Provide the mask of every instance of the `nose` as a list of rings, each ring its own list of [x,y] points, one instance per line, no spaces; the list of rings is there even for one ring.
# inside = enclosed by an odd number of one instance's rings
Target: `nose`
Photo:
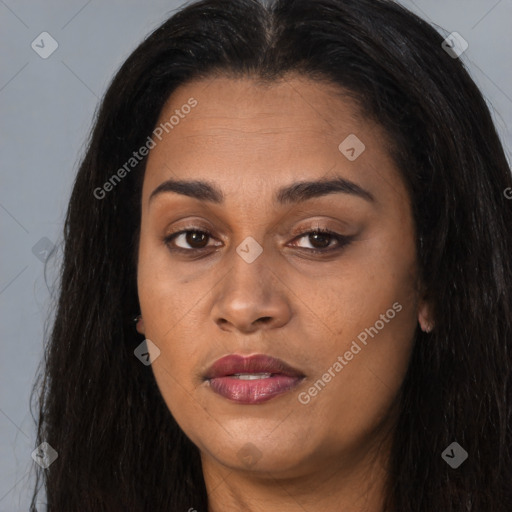
[[[214,304],[212,312],[215,323],[223,330],[230,331],[236,330],[247,334],[262,329],[270,329],[282,327],[291,319],[292,310],[287,293],[287,288],[278,275],[277,270],[271,267],[264,251],[255,261],[248,263],[235,254],[233,267],[216,289],[217,296],[214,297]]]

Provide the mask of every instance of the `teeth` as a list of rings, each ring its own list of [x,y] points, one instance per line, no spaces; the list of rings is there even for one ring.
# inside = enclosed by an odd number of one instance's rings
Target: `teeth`
[[[233,377],[242,380],[253,380],[269,378],[273,375],[270,373],[250,373],[252,374],[244,373],[235,374],[230,377]]]

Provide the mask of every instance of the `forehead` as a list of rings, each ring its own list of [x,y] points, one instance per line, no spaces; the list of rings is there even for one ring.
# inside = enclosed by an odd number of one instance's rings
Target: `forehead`
[[[162,109],[156,128],[160,127],[160,139],[153,137],[156,144],[149,154],[143,188],[143,200],[147,201],[151,191],[166,179],[198,179],[217,182],[225,190],[237,188],[243,182],[246,192],[255,187],[260,194],[263,184],[285,184],[296,180],[327,177],[335,173],[362,185],[383,176],[383,169],[393,170],[394,166],[388,151],[385,134],[379,126],[362,116],[354,102],[340,89],[331,84],[293,77],[269,84],[262,84],[248,78],[217,77],[210,79],[186,83],[175,90]],[[357,151],[364,149],[355,160],[348,159],[344,152],[347,139]]]

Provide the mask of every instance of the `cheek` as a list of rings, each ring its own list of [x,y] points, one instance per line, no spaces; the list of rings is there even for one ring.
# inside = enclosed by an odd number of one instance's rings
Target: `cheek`
[[[173,265],[170,254],[163,241],[149,229],[142,228],[138,256],[137,281],[139,298],[145,325],[155,334],[162,336],[162,332],[170,328],[176,319],[185,308],[187,301],[188,287],[180,287],[180,273],[176,271],[176,265]]]
[[[364,251],[359,250],[354,261],[345,260],[346,265],[330,282],[329,287],[316,304],[325,304],[328,308],[320,314],[330,331],[328,340],[318,339],[315,351],[317,364],[302,402],[309,401],[310,413],[331,418],[329,422],[332,427],[343,421],[347,435],[356,437],[377,424],[389,409],[402,383],[409,363],[417,322],[417,293],[415,287],[415,262],[413,244],[405,241],[400,246],[389,239],[379,244],[372,240],[372,247]],[[338,436],[335,426],[331,433],[334,437]]]
[[[166,351],[165,340],[173,335],[179,321],[184,315],[186,311],[186,301],[182,294],[176,293],[176,285],[166,251],[154,238],[142,230],[139,247],[137,274],[138,295],[145,328],[145,336],[156,344],[161,351]]]
[[[142,234],[139,247],[139,256],[137,273],[138,293],[145,329],[145,336],[158,346],[161,355],[152,366],[158,383],[165,382],[165,395],[176,389],[175,378],[183,386],[189,387],[194,363],[204,358],[204,351],[209,342],[205,337],[205,318],[207,305],[211,290],[218,280],[217,274],[214,278],[206,279],[212,272],[205,271],[205,279],[191,279],[172,261],[166,247],[152,236]]]
[[[337,325],[330,324],[332,329],[337,328],[343,333],[331,339],[330,345],[316,343],[314,370],[298,398],[300,404],[297,418],[303,419],[305,429],[310,431],[311,436],[319,435],[327,452],[334,446],[364,445],[386,420],[405,376],[412,350],[415,327],[414,314],[405,304],[405,297],[395,296],[386,301],[367,302],[365,313],[356,319],[350,317],[350,312],[346,311],[337,317]],[[323,418],[321,426],[310,418]]]
[[[167,407],[181,425],[183,418],[204,416],[197,401],[190,399],[190,377],[193,371],[192,362],[198,359],[198,351],[197,334],[192,327],[193,305],[198,302],[195,291],[188,286],[184,286],[180,283],[164,249],[157,247],[154,241],[150,241],[147,237],[141,236],[137,274],[139,300],[145,328],[145,336],[158,346],[160,354],[151,366],[156,382]]]
[[[416,263],[413,241],[405,238],[399,244],[395,237],[381,235],[359,241],[353,251],[347,254],[328,279],[324,279],[321,287],[313,282],[304,289],[316,290],[317,294],[311,291],[308,303],[330,328],[331,334],[346,341],[354,338],[362,331],[378,322],[380,327],[384,321],[385,330],[389,331],[406,324],[408,332],[415,324],[417,302],[416,279]],[[397,301],[400,305],[400,312],[393,311],[392,306]],[[382,320],[380,316],[385,315],[388,310],[391,318]]]

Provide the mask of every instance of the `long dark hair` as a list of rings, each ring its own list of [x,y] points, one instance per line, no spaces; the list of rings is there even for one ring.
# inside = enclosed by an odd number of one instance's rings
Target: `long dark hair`
[[[140,194],[145,165],[144,158],[100,200],[93,194],[148,140],[166,100],[176,87],[192,79],[218,76],[249,77],[266,83],[282,78],[290,71],[320,82],[335,84],[354,98],[362,112],[385,128],[391,142],[390,149],[410,193],[417,233],[417,249],[420,272],[434,310],[435,328],[429,335],[418,329],[409,368],[400,393],[400,412],[390,462],[390,483],[383,506],[386,511],[415,512],[509,512],[512,508],[512,202],[505,199],[504,190],[512,186],[510,170],[485,101],[460,61],[441,48],[444,37],[422,20],[389,0],[278,0],[264,4],[255,0],[204,0],[182,8],[140,44],[117,73],[103,99],[88,146],[74,184],[64,228],[64,254],[56,315],[47,345],[44,364],[32,391],[38,394],[38,444],[47,441],[58,453],[58,458],[46,471],[38,468],[31,512],[43,478],[49,512],[207,510],[207,499],[198,450],[178,427],[159,393],[150,366],[144,366],[132,353],[144,338],[136,332],[131,318],[139,312],[136,284],[136,260],[140,215]],[[453,470],[440,455],[455,440],[468,454],[468,460]]]

